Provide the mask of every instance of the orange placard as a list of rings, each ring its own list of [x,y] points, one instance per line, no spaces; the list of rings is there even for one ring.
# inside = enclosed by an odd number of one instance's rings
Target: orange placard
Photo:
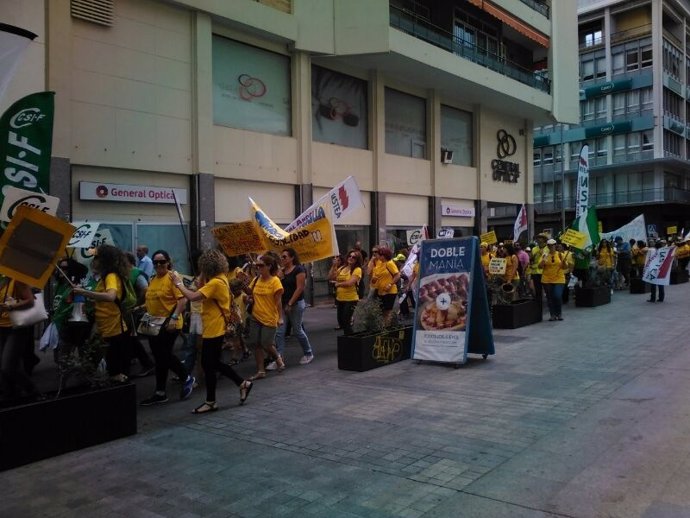
[[[43,289],[50,277],[59,256],[65,253],[66,246],[75,231],[75,227],[64,221],[35,209],[24,206],[19,206],[0,240],[0,273],[35,288]]]

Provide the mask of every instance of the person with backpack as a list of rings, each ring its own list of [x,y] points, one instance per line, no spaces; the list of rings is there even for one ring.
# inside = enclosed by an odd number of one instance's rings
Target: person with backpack
[[[111,245],[100,245],[94,253],[91,265],[92,271],[100,277],[93,291],[78,287],[73,288],[74,295],[81,295],[95,302],[95,323],[99,333],[108,346],[106,350],[106,358],[107,370],[111,381],[122,383],[128,381],[129,365],[129,354],[131,342],[125,318],[125,313],[133,308],[136,303],[136,296],[128,280],[129,270],[129,265],[125,255],[120,249]]]

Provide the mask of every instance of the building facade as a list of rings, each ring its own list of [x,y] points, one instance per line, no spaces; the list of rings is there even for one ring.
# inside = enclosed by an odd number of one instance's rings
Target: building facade
[[[3,0],[9,7],[3,21],[38,33],[0,108],[32,91],[55,90],[56,104],[51,191],[61,198],[60,215],[75,221],[99,221],[119,246],[130,250],[138,243],[167,247],[183,266],[187,256],[174,203],[135,201],[138,192],[162,187],[178,189],[191,246],[210,246],[212,226],[249,219],[247,196],[251,196],[278,224],[286,224],[338,182],[353,174],[363,194],[366,207],[335,230],[343,251],[359,239],[365,246],[384,241],[397,249],[406,245],[406,233],[427,223],[433,231],[452,227],[456,236],[478,234],[533,197],[533,126],[578,121],[577,105],[575,5],[568,0],[238,0]],[[314,266],[315,294],[326,292],[325,264]]]
[[[563,209],[566,225],[574,218],[578,156],[584,143],[589,146],[591,204],[596,206],[604,231],[612,231],[644,213],[649,234],[665,236],[669,228],[690,230],[690,23],[690,4],[685,0],[609,1],[580,0],[578,10],[578,31],[581,121],[579,125],[549,125],[536,128],[534,135],[534,199],[538,228],[560,228]]]

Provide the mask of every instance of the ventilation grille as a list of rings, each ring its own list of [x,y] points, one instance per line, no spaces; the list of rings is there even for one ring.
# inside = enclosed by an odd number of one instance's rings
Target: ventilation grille
[[[113,25],[113,0],[71,0],[71,16],[83,20],[93,23],[109,27]]]

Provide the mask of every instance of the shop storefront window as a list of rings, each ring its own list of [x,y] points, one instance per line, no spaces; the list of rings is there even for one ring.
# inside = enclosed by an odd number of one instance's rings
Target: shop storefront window
[[[312,66],[312,137],[316,141],[363,149],[368,149],[367,82],[359,79],[316,66]]]
[[[279,135],[291,135],[291,118],[290,61],[288,57],[213,35],[212,51],[213,112],[215,124],[254,131]]]
[[[148,247],[150,256],[158,249],[166,250],[169,254],[173,262],[174,269],[185,274],[192,274],[186,245],[185,236],[179,224],[160,224],[136,223],[136,238],[137,244],[144,244]],[[189,231],[185,224],[185,231],[188,237]]]

